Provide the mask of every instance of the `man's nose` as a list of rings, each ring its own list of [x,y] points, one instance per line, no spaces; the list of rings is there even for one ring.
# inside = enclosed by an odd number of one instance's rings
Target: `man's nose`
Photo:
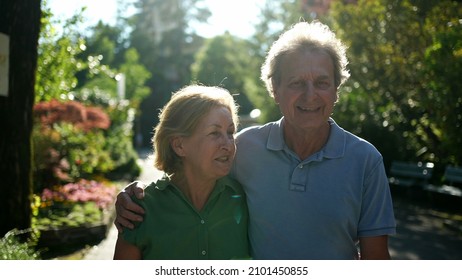
[[[311,81],[307,81],[305,84],[305,86],[303,92],[303,96],[307,98],[312,97],[315,95],[315,88],[312,82]]]

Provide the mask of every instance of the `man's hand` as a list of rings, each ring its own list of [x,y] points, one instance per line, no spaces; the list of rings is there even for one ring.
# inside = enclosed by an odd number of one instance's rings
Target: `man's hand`
[[[134,228],[133,222],[143,220],[144,209],[134,202],[132,201],[131,197],[135,196],[139,199],[144,199],[144,192],[145,184],[139,181],[134,181],[125,187],[117,196],[115,205],[116,211],[116,217],[114,223],[119,232],[122,232],[124,227],[132,229]]]

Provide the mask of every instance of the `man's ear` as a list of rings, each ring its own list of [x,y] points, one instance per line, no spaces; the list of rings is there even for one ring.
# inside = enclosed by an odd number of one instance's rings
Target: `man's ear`
[[[183,138],[179,136],[175,137],[174,136],[171,140],[170,138],[170,145],[175,153],[180,157],[184,156],[185,154],[183,147]]]

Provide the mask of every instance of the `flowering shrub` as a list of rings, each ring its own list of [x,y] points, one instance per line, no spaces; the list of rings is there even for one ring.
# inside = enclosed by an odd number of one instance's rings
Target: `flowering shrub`
[[[89,202],[93,202],[102,210],[106,209],[112,204],[117,191],[114,186],[107,186],[100,182],[86,180],[83,179],[75,183],[69,183],[52,190],[45,188],[41,195],[41,200],[44,206],[51,206],[55,203],[68,203]]]
[[[109,185],[99,182],[82,179],[75,183],[69,183],[62,186],[58,186],[52,189],[45,188],[40,195],[35,197],[33,227],[40,229],[48,228],[71,227],[101,223],[105,217],[105,212],[113,205],[117,190],[115,185]]]
[[[52,127],[42,126],[35,126],[33,131],[34,161],[34,172],[35,192],[40,193],[44,188],[76,181],[80,178],[91,179],[98,175],[100,176],[111,171],[115,168],[115,164],[107,147],[107,140],[102,131],[98,130],[94,130],[86,132],[70,123],[55,123]]]
[[[71,123],[77,127],[81,128],[86,131],[96,128],[103,129],[108,129],[110,125],[110,120],[108,115],[101,109],[97,107],[86,106],[77,101],[72,101],[60,102],[56,100],[52,100],[47,102],[41,102],[34,105],[34,115],[42,125],[51,126],[55,123],[64,122]]]
[[[34,155],[33,159],[34,193],[41,193],[44,188],[76,181],[81,178],[90,179],[101,176],[111,180],[132,180],[141,173],[136,161],[138,157],[132,143],[132,136],[131,132],[133,119],[128,108],[118,104],[105,107],[97,107],[83,102],[73,101],[60,102],[55,100],[37,103],[34,107],[34,114],[36,122],[33,129],[32,138]]]

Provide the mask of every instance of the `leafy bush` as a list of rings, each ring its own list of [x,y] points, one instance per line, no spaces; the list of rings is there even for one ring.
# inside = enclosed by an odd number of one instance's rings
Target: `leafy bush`
[[[137,163],[138,156],[132,145],[132,134],[133,110],[123,103],[117,103],[111,104],[111,100],[100,94],[92,97],[99,107],[89,105],[85,96],[79,96],[86,101],[80,102],[76,101],[60,102],[53,100],[49,102],[42,102],[35,105],[34,112],[37,122],[34,128],[32,140],[34,147],[34,170],[35,192],[40,193],[44,188],[70,182],[74,182],[80,178],[92,179],[97,176],[118,180],[122,179],[131,180],[140,175],[140,168]]]
[[[70,227],[76,227],[86,225],[92,225],[100,223],[105,219],[105,212],[113,205],[117,190],[116,186],[94,181],[90,181],[82,179],[75,183],[70,183],[50,189],[46,187],[40,195],[35,197],[33,211],[34,216],[33,221],[33,227],[39,229]]]
[[[66,122],[74,124],[75,127],[81,128],[86,131],[97,128],[103,129],[105,130],[109,128],[111,122],[108,116],[100,107],[86,106],[79,102],[73,101],[60,102],[56,100],[52,100],[50,101],[37,103],[34,107],[34,116],[39,120],[40,124],[51,127],[54,123]]]
[[[6,233],[4,237],[0,239],[0,260],[36,260],[40,259],[40,254],[37,252],[35,250],[31,244],[27,242],[22,242],[18,235],[25,233],[16,229],[14,229]]]
[[[81,178],[91,179],[110,171],[114,168],[114,163],[109,152],[105,149],[106,143],[106,139],[102,131],[90,131],[86,132],[69,123],[55,123],[52,127],[44,126],[38,126],[34,127],[32,140],[34,147],[34,170],[35,192],[40,192],[45,188],[56,185],[69,182],[74,182]]]

